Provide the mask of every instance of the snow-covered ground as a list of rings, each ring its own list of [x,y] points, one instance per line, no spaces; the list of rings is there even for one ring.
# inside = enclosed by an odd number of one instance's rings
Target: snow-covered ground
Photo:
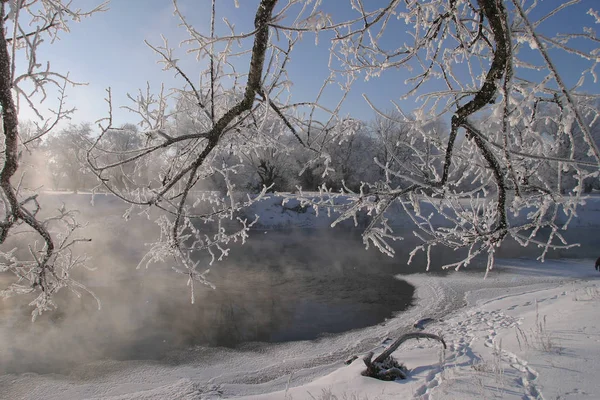
[[[549,262],[543,266],[520,260],[504,262],[492,279],[499,284],[496,289],[488,288],[466,292],[467,306],[428,326],[427,331],[442,335],[449,346],[444,353],[439,342],[408,341],[393,355],[410,369],[409,379],[395,382],[381,382],[359,375],[365,367],[360,359],[308,384],[267,395],[244,397],[248,399],[280,399],[284,398],[305,399],[319,398],[384,399],[483,399],[495,398],[516,399],[600,399],[600,380],[597,375],[600,357],[600,274],[592,270],[593,262]],[[455,274],[445,280],[449,290],[462,286],[464,275]],[[531,285],[500,289],[509,281],[527,280]],[[423,284],[426,279],[417,276],[416,282]],[[539,277],[544,283],[535,284],[534,277]],[[553,283],[548,280],[550,276],[557,280]],[[422,286],[418,292],[425,294]]]
[[[0,376],[0,399],[209,399],[232,398],[261,399],[483,399],[488,398],[527,399],[597,399],[600,395],[600,381],[597,377],[597,369],[600,364],[600,274],[593,269],[593,260],[556,260],[540,264],[525,260],[501,260],[492,274],[484,281],[480,273],[453,273],[446,277],[417,274],[402,277],[417,287],[418,305],[381,325],[313,341],[250,346],[238,350],[197,348],[172,363],[140,361],[117,362],[108,360],[82,366],[67,376],[55,374],[44,375],[30,374]],[[437,320],[426,327],[426,331],[441,334],[449,346],[443,354],[440,343],[414,340],[405,343],[394,355],[410,369],[409,380],[383,383],[360,375],[363,367],[360,357],[347,367],[343,362],[349,355],[361,355],[370,349],[381,350],[388,337],[403,332],[403,328],[422,317],[432,317]]]

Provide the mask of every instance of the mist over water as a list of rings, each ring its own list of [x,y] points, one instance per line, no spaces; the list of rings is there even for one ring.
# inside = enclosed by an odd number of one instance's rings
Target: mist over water
[[[247,342],[275,342],[316,339],[323,334],[332,334],[379,323],[408,307],[412,302],[413,288],[405,282],[392,278],[403,269],[399,262],[374,251],[366,252],[357,235],[315,231],[254,231],[247,245],[234,245],[229,257],[211,267],[209,279],[218,289],[197,286],[193,305],[186,277],[172,271],[167,264],[135,269],[145,250],[144,244],[156,238],[156,227],[152,221],[137,217],[126,223],[121,217],[125,208],[112,198],[99,196],[93,209],[84,195],[56,196],[47,200],[57,204],[66,199],[78,203],[70,206],[82,210],[81,219],[90,221],[84,233],[93,241],[79,249],[90,255],[95,271],[75,274],[102,300],[102,309],[98,310],[94,299],[85,295],[80,299],[65,290],[57,297],[58,310],[44,314],[32,324],[26,298],[18,297],[0,303],[3,324],[0,328],[0,372],[66,372],[79,363],[105,359],[129,360],[140,359],[162,360],[172,351],[196,345],[234,347]]]
[[[393,260],[374,249],[365,250],[359,231],[347,225],[331,230],[254,230],[246,246],[233,245],[230,256],[212,266],[208,278],[218,289],[197,286],[193,305],[186,277],[172,271],[168,264],[135,269],[146,249],[143,244],[156,239],[157,228],[151,220],[137,216],[127,223],[121,218],[126,206],[111,196],[97,196],[94,208],[89,204],[89,195],[45,195],[46,207],[58,207],[62,201],[69,207],[81,210],[80,220],[90,222],[83,233],[93,241],[78,248],[91,256],[90,264],[98,270],[75,274],[102,299],[102,309],[98,310],[94,300],[85,294],[81,299],[65,290],[57,299],[58,311],[46,313],[32,324],[27,300],[21,297],[0,302],[0,373],[39,372],[67,372],[80,363],[105,359],[128,360],[166,360],[171,352],[184,350],[194,345],[235,347],[250,342],[277,342],[315,339],[324,334],[332,334],[377,324],[412,305],[414,288],[393,276],[424,271],[424,255],[418,255],[411,266],[406,265],[408,254],[416,243],[408,229],[405,241],[395,243],[397,254]],[[440,273],[439,266],[457,259],[462,253],[437,247],[432,254],[432,273]],[[500,257],[515,257],[540,254],[538,249],[525,249],[510,243],[500,249]],[[470,266],[477,271],[481,263],[476,261]],[[550,257],[560,257],[561,253],[553,252]],[[0,274],[0,279],[11,279]]]

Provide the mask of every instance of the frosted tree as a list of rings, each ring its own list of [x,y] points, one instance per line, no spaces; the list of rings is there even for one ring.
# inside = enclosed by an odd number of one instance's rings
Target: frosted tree
[[[409,159],[412,152],[410,145],[403,145],[404,140],[410,138],[409,132],[410,126],[402,122],[402,116],[398,113],[393,111],[390,113],[377,114],[375,118],[370,124],[370,130],[375,139],[377,146],[376,160],[384,166],[400,162],[405,163]],[[380,168],[381,175],[385,175],[387,168]]]
[[[90,11],[84,11],[72,8],[71,3],[60,0],[1,0],[0,6],[0,104],[2,115],[2,135],[0,183],[0,243],[2,247],[0,254],[0,273],[8,272],[14,276],[7,281],[7,287],[0,287],[0,298],[26,294],[30,299],[34,318],[44,311],[54,308],[53,296],[63,288],[69,288],[77,294],[86,288],[70,277],[71,269],[85,265],[85,259],[74,256],[72,249],[78,242],[86,240],[77,236],[77,230],[80,226],[72,212],[63,208],[54,211],[42,209],[37,193],[26,186],[20,168],[22,154],[48,133],[62,120],[69,117],[73,110],[66,107],[65,92],[68,86],[76,84],[67,75],[52,70],[49,63],[37,59],[38,50],[46,41],[56,39],[61,32],[68,32],[68,24],[106,8],[102,4]],[[37,114],[41,121],[21,132],[18,119],[19,109],[25,105]],[[58,92],[58,106],[54,109],[52,118],[44,120],[40,109],[47,95]]]
[[[268,187],[270,192],[281,191],[288,191],[295,186],[297,170],[293,157],[291,155],[296,143],[294,137],[287,132],[287,128],[283,124],[279,118],[275,116],[272,120],[263,124],[262,128],[264,132],[259,135],[251,135],[249,136],[262,139],[262,143],[254,142],[255,146],[250,152],[241,154],[247,171],[244,177],[247,183],[249,189],[260,191],[263,187]]]
[[[164,37],[162,44],[148,43],[165,69],[180,78],[181,86],[153,91],[149,87],[132,97],[128,109],[139,116],[143,141],[114,162],[104,162],[111,151],[106,135],[113,130],[111,90],[107,97],[109,116],[100,123],[101,133],[88,151],[88,160],[103,189],[132,204],[130,212],[146,212],[155,207],[164,213],[157,221],[162,232],[141,264],[175,258],[174,270],[188,277],[190,287],[197,283],[209,285],[201,253],[208,252],[212,261],[226,256],[231,242],[244,242],[254,221],[239,217],[239,211],[265,195],[267,187],[255,198],[242,195],[232,178],[240,170],[244,155],[267,150],[280,151],[281,144],[265,135],[267,125],[276,117],[307,154],[302,171],[319,171],[322,179],[335,175],[329,145],[345,142],[360,130],[361,123],[340,112],[354,81],[362,78],[375,79],[385,71],[404,70],[408,75],[405,92],[396,99],[416,99],[414,110],[404,110],[396,102],[393,117],[372,107],[380,116],[406,128],[400,145],[409,151],[409,158],[388,151],[389,159],[372,161],[383,171],[382,177],[350,189],[343,183],[321,187],[321,197],[292,195],[305,203],[339,212],[336,224],[366,211],[371,219],[363,235],[366,246],[374,245],[389,256],[395,254],[391,242],[399,238],[388,221],[395,204],[414,222],[414,233],[423,243],[412,252],[424,251],[427,255],[435,245],[469,249],[465,259],[445,267],[458,268],[485,254],[491,269],[496,249],[509,237],[524,245],[542,246],[542,259],[549,248],[568,247],[561,234],[581,203],[582,182],[599,174],[600,154],[588,125],[597,118],[597,111],[585,106],[597,97],[582,90],[589,82],[595,83],[599,40],[593,28],[549,35],[545,26],[580,1],[551,5],[523,0],[434,0],[371,2],[349,0],[356,17],[344,21],[322,10],[323,2],[259,0],[251,32],[239,32],[224,18],[227,34],[217,27],[220,2],[204,2],[211,14],[205,32],[192,25],[174,0],[174,14],[189,36],[179,46],[199,60],[200,74],[184,70],[178,53]],[[289,94],[294,91],[287,72],[296,45],[308,36],[320,46],[330,46],[330,73],[314,101],[294,103]],[[581,58],[581,79],[568,87],[552,60],[562,54]],[[133,172],[126,187],[111,180],[111,170],[124,168],[135,172],[157,164],[153,160],[163,160],[156,175],[142,182]],[[557,106],[551,117],[558,129],[552,134],[538,129],[538,115],[546,102]],[[323,93],[332,85],[341,87],[339,101],[325,104]],[[225,191],[202,191],[207,181],[219,180]],[[565,175],[576,180],[574,190],[562,190]],[[552,183],[543,173],[545,164],[556,166]],[[592,24],[600,22],[599,14],[591,9],[584,17]],[[404,39],[397,39],[398,32],[407,32]],[[565,153],[554,151],[560,146],[569,150]],[[398,144],[388,143],[389,150]]]
[[[561,234],[576,214],[576,207],[584,203],[581,194],[584,180],[598,176],[600,163],[598,147],[592,136],[591,127],[598,117],[598,108],[588,107],[598,96],[583,90],[597,83],[596,68],[599,59],[598,36],[592,26],[600,22],[598,13],[592,9],[581,17],[584,25],[580,32],[559,32],[560,26],[549,27],[564,11],[582,2],[570,1],[551,5],[521,0],[390,1],[382,8],[357,0],[351,2],[357,18],[344,24],[333,23],[332,54],[342,72],[356,80],[359,75],[373,80],[386,70],[404,68],[409,74],[405,91],[397,100],[414,99],[417,105],[414,110],[404,110],[395,102],[398,117],[391,117],[373,107],[382,118],[392,118],[411,127],[402,142],[411,148],[411,166],[397,156],[392,162],[378,163],[386,172],[384,180],[365,183],[359,192],[335,194],[326,189],[317,205],[337,208],[342,213],[336,222],[355,217],[358,211],[366,211],[373,217],[363,236],[366,246],[372,244],[390,256],[395,254],[390,242],[399,238],[389,224],[390,208],[398,204],[414,223],[414,233],[423,243],[412,252],[425,251],[428,261],[431,249],[437,245],[469,249],[464,260],[444,266],[457,269],[468,264],[478,255],[487,255],[488,269],[492,267],[496,250],[509,236],[524,246],[533,244],[542,248],[541,260],[550,248],[569,247]],[[566,56],[579,58],[578,80],[568,87],[553,59]],[[388,30],[399,23],[409,32],[406,42],[390,41]],[[557,128],[552,132],[538,129],[543,106],[550,103],[554,111],[542,117]],[[434,136],[427,127],[438,118],[448,118],[451,124],[445,133],[436,128]],[[335,206],[335,196],[351,197],[351,205]],[[576,182],[566,191],[564,181],[567,176]],[[551,165],[555,175],[549,180],[546,165]]]
[[[161,233],[140,265],[175,259],[174,270],[188,277],[192,293],[195,284],[209,284],[202,254],[209,254],[209,264],[226,256],[232,242],[244,242],[255,219],[240,217],[239,211],[262,198],[276,182],[269,165],[256,165],[267,183],[258,195],[248,196],[236,185],[235,175],[241,172],[245,161],[268,154],[280,156],[288,152],[282,133],[296,141],[311,152],[310,163],[329,159],[319,151],[330,134],[349,128],[350,124],[339,122],[336,110],[322,111],[329,116],[329,122],[304,120],[302,108],[314,111],[318,103],[300,104],[291,103],[288,96],[290,85],[286,69],[294,46],[301,36],[299,32],[283,32],[279,37],[274,22],[286,19],[286,12],[302,3],[296,1],[280,4],[275,0],[261,0],[254,15],[254,31],[241,34],[224,18],[229,34],[217,36],[218,2],[210,3],[211,16],[208,32],[202,33],[193,27],[174,0],[174,13],[189,37],[180,45],[200,60],[207,60],[198,79],[180,66],[176,52],[165,37],[160,45],[146,43],[157,55],[165,70],[173,72],[181,81],[181,86],[152,92],[150,87],[131,98],[132,102],[127,108],[139,117],[144,139],[140,146],[127,152],[128,157],[111,163],[103,162],[107,153],[112,151],[107,144],[107,134],[114,130],[111,113],[100,124],[101,133],[88,151],[88,159],[101,184],[102,190],[107,190],[132,205],[130,212],[147,212],[151,206],[162,210],[164,214],[157,220]],[[150,182],[139,182],[133,173],[128,188],[121,188],[111,178],[111,171],[132,165],[135,170],[147,168],[150,158],[167,160]],[[113,106],[109,89],[107,100],[110,111]],[[204,190],[216,183],[221,190]]]
[[[48,169],[55,187],[55,189],[70,190],[77,194],[79,190],[93,186],[94,182],[89,182],[91,174],[87,171],[85,160],[85,152],[91,136],[91,128],[89,124],[83,124],[79,126],[72,125],[57,132],[53,132],[46,136],[43,148],[47,156],[48,163],[46,167]]]

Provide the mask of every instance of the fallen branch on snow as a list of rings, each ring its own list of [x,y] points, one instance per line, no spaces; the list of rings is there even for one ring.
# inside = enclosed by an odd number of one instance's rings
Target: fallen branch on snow
[[[417,339],[422,338],[440,341],[446,350],[446,344],[442,337],[434,334],[419,332],[414,332],[403,335],[390,345],[388,348],[372,361],[373,352],[369,352],[363,359],[367,369],[363,372],[363,376],[367,376],[382,380],[387,380],[406,379],[407,368],[394,359],[391,355],[402,343],[410,339]]]

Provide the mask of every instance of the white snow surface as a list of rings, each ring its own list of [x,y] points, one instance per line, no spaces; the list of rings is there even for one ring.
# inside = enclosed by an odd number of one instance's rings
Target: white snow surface
[[[212,399],[233,398],[256,399],[473,399],[495,398],[516,399],[599,399],[600,381],[596,375],[600,362],[600,274],[593,269],[593,260],[557,260],[540,263],[519,259],[500,261],[496,269],[484,281],[481,273],[456,272],[444,277],[422,274],[401,277],[417,287],[417,306],[380,325],[311,341],[266,345],[249,345],[238,350],[197,348],[188,350],[184,362],[173,363],[141,361],[102,361],[80,366],[68,376],[55,374],[40,375],[30,373],[0,376],[0,399]],[[364,367],[360,357],[347,367],[343,362],[349,354],[361,356],[369,350],[368,345],[374,342],[373,350],[381,352],[388,337],[393,337],[405,327],[423,317],[433,317],[436,321],[426,326],[426,331],[443,335],[449,348],[443,353],[439,342],[411,340],[402,345],[394,355],[409,368],[409,378],[403,381],[383,382],[361,376]]]

